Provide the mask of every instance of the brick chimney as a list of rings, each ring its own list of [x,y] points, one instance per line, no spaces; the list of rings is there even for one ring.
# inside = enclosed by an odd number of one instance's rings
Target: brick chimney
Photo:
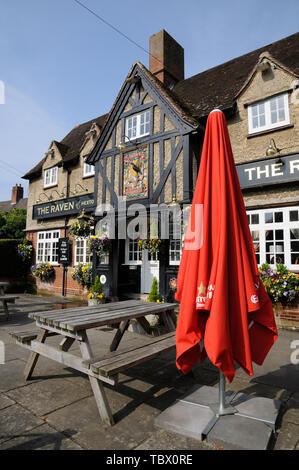
[[[15,184],[17,185],[13,186],[12,191],[11,204],[16,204],[19,200],[23,198],[23,187],[20,185],[22,184]]]
[[[164,30],[161,31],[151,36],[149,40],[149,53],[150,51],[149,68],[150,72],[154,74],[160,81],[168,87],[169,86],[178,82],[179,81],[184,80],[184,49]]]

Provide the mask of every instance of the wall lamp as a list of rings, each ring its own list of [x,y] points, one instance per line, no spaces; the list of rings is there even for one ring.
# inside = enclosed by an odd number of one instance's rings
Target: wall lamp
[[[42,202],[41,196],[43,196],[44,195],[47,199],[48,201],[52,200],[52,195],[48,196],[46,193],[42,192],[41,194],[40,192],[38,199],[37,198],[36,203],[38,203]]]
[[[270,157],[275,155],[281,151],[281,149],[277,148],[275,142],[273,138],[271,139],[270,140],[269,145],[266,151],[266,156]]]
[[[135,75],[128,78],[126,80],[127,83],[133,84],[137,83],[140,79],[140,76],[137,74],[135,74]]]
[[[269,61],[263,60],[261,63],[257,64],[256,69],[257,72],[264,72],[270,69],[271,67],[271,65]]]
[[[122,151],[126,146],[126,141],[121,140],[118,145],[118,147],[117,145],[118,150]],[[135,142],[132,142],[130,138],[126,135],[124,135],[124,138],[128,140],[131,145],[132,143],[132,146],[136,146],[138,143],[136,138]]]
[[[82,184],[77,183],[75,186],[74,191],[73,189],[72,194],[76,194],[81,192],[84,191],[84,192],[89,190],[87,189],[89,188],[84,188],[80,185]],[[77,188],[78,187],[81,189],[77,190]]]

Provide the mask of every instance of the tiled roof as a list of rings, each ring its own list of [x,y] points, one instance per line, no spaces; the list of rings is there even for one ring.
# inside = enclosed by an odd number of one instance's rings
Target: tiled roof
[[[19,209],[23,208],[26,209],[27,207],[28,198],[21,198],[17,203],[13,204],[12,204],[10,200],[8,201],[0,201],[0,212],[7,212],[8,210],[17,208]]]
[[[193,114],[199,118],[207,116],[212,109],[217,108],[225,109],[233,106],[235,97],[246,81],[259,59],[260,54],[265,51],[269,52],[271,56],[297,75],[299,75],[299,33],[295,34],[234,59],[184,80],[177,83],[173,89],[174,93],[193,110]]]
[[[101,129],[106,119],[107,115],[103,115],[84,123],[77,126],[70,131],[60,142],[54,141],[55,144],[58,148],[61,154],[63,162],[67,163],[73,160],[79,156],[81,148],[84,142],[85,138],[85,134],[91,127],[94,121]],[[40,162],[23,176],[24,179],[29,179],[33,177],[38,175],[46,158],[45,156]]]

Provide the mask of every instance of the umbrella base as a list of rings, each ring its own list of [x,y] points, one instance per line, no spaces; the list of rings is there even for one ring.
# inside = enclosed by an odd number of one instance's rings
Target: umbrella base
[[[205,440],[209,443],[220,445],[228,449],[239,449],[264,450],[268,448],[273,434],[281,405],[280,401],[251,395],[246,395],[239,392],[225,391],[226,404],[234,408],[237,412],[226,414],[219,414],[219,402],[214,410],[210,407],[217,402],[218,390],[214,387],[196,385],[186,394],[163,412],[156,418],[155,423],[160,428],[202,441]]]
[[[228,404],[227,404],[223,407],[219,406],[219,403],[215,403],[209,405],[210,408],[217,417],[238,413],[238,410],[232,406]]]

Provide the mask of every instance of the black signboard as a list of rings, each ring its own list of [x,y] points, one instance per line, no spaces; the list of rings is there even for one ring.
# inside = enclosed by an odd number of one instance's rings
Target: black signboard
[[[90,212],[94,210],[96,202],[94,198],[94,194],[88,194],[84,195],[70,198],[61,199],[36,205],[33,206],[33,219],[44,219],[56,217],[63,217],[80,213],[84,209],[85,212]]]
[[[299,154],[288,155],[279,157],[279,153],[276,157],[253,161],[249,163],[240,164],[236,164],[240,185],[242,189],[262,186],[267,185],[286,183],[295,181],[299,181]]]
[[[58,245],[58,263],[66,265],[70,264],[70,255],[69,242],[69,238],[65,237],[67,238],[59,238]]]

